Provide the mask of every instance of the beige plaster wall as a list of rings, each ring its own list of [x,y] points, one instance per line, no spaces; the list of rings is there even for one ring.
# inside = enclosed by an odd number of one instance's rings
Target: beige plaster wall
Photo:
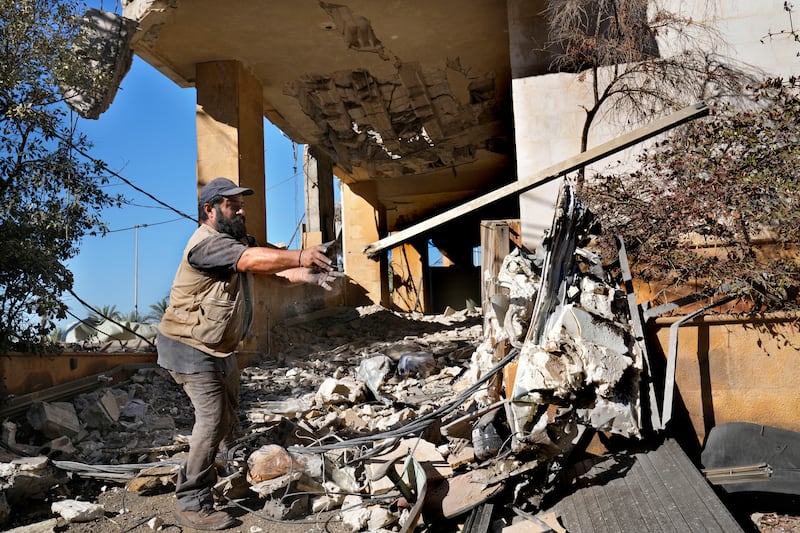
[[[534,56],[512,52],[512,69],[515,78],[512,83],[518,176],[522,178],[578,153],[580,134],[585,114],[581,106],[590,101],[590,84],[571,74],[526,75],[530,67],[524,63],[538,60]],[[710,20],[717,27],[723,40],[720,50],[733,59],[760,71],[785,77],[800,71],[799,44],[786,37],[767,38],[768,32],[789,29],[789,19],[783,8],[783,0],[763,0],[748,2],[737,0],[708,1],[704,0],[667,0],[672,9],[691,16],[696,20]],[[544,230],[549,229],[559,182],[552,182],[522,195],[520,206],[524,242],[529,248],[540,244]],[[519,5],[522,0],[509,0],[511,42],[513,50],[523,50],[533,42],[525,36],[544,29],[541,19],[531,15],[514,19],[514,13],[526,11]],[[597,118],[590,134],[589,148],[630,130],[619,126],[622,117]],[[629,151],[593,165],[592,169],[603,169],[619,160],[630,163],[634,155]],[[662,48],[667,49],[669,43],[661,42]]]

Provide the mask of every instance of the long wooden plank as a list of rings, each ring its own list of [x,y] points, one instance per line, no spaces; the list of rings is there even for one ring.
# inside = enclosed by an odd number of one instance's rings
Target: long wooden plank
[[[484,206],[514,194],[519,194],[598,161],[650,138],[694,119],[707,115],[709,111],[705,103],[701,102],[687,107],[659,120],[602,144],[547,168],[531,176],[516,181],[430,218],[368,245],[361,251],[373,259],[380,253],[404,243],[418,235]]]

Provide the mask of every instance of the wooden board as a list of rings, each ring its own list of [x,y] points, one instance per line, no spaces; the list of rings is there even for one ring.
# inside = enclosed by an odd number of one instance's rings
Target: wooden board
[[[579,463],[564,476],[568,479],[565,494],[556,503],[546,510],[557,515],[561,524],[571,533],[589,532],[598,533],[680,532],[697,531],[727,533],[744,531],[699,471],[675,441],[670,439],[654,450],[637,453],[609,455]]]
[[[591,164],[691,120],[708,114],[708,108],[703,102],[687,107],[650,124],[595,147],[545,169],[531,176],[521,177],[516,181],[465,203],[366,246],[362,252],[374,259],[381,252],[398,246],[418,235],[484,206],[514,194],[519,194]]]

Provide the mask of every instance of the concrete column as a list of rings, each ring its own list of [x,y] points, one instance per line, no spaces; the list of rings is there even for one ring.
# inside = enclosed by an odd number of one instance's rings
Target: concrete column
[[[306,146],[303,161],[305,203],[306,209],[305,224],[302,241],[304,247],[311,246],[332,240],[336,238],[334,221],[335,217],[333,173],[331,160],[323,155],[319,155],[312,147]]]
[[[425,280],[427,276],[428,260],[427,247],[423,241],[422,250],[411,244],[405,244],[391,250],[391,262],[393,278],[392,287],[392,304],[399,310],[409,312],[427,312],[429,307]]]
[[[261,244],[267,243],[263,115],[263,93],[259,81],[236,60],[207,62],[196,65],[196,79],[197,103],[196,120],[198,149],[197,170],[198,189],[216,177],[226,177],[242,186],[252,188],[256,193],[246,198],[247,230]],[[255,317],[250,331],[238,350],[242,356],[269,353],[269,329],[274,322],[282,317],[289,294],[276,289],[274,280],[269,277],[255,276],[253,289]]]
[[[255,195],[246,198],[247,228],[260,244],[267,243],[263,115],[263,97],[262,88],[258,80],[237,61],[227,60],[196,64],[197,111],[196,116],[198,149],[197,170],[198,188],[219,176],[224,176],[241,185],[255,190]]]
[[[374,303],[388,307],[390,303],[388,284],[388,272],[386,255],[382,253],[379,262],[368,258],[361,250],[368,244],[378,240],[386,235],[386,210],[376,202],[374,194],[374,183],[359,183],[343,186],[342,191],[343,255],[344,269],[351,282],[347,287],[346,304],[352,306]]]

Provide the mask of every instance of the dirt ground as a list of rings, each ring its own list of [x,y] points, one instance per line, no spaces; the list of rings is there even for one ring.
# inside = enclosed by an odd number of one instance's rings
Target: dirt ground
[[[56,528],[58,532],[81,533],[106,533],[162,531],[194,531],[177,525],[172,514],[174,509],[175,499],[171,489],[156,494],[144,495],[127,492],[122,487],[114,486],[100,494],[95,501],[103,505],[106,511],[103,519],[85,523],[64,524]],[[347,531],[342,526],[335,512],[311,516],[303,520],[276,520],[262,512],[263,501],[255,498],[221,506],[239,521],[238,525],[226,531],[248,533],[287,533],[328,532],[337,533]]]
[[[121,486],[111,486],[92,500],[103,505],[106,511],[103,519],[85,523],[65,523],[61,518],[51,522],[54,531],[60,533],[145,533],[154,531],[175,532],[194,530],[176,525],[172,512],[174,508],[174,496],[170,489],[147,495],[126,492]],[[240,533],[295,533],[318,532],[344,533],[349,530],[340,523],[337,512],[313,516],[300,520],[274,520],[261,511],[258,498],[224,507],[241,523],[226,531]],[[774,513],[753,513],[750,517],[751,524],[743,524],[745,531],[768,533],[800,533],[800,516]],[[43,521],[50,514],[44,503],[40,511]]]

